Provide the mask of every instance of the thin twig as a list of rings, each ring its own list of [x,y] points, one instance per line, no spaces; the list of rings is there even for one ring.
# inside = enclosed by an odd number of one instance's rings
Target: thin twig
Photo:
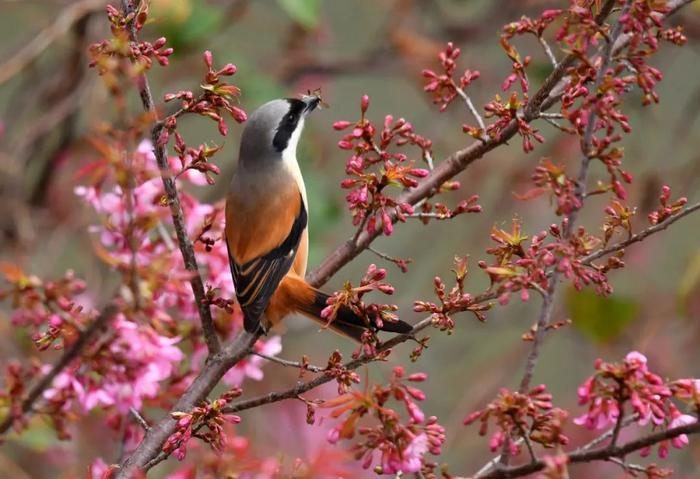
[[[613,436],[615,430],[615,426],[583,446],[577,449],[577,452],[581,452],[589,450],[602,443]],[[623,417],[620,428],[623,428],[633,423],[638,418],[637,414],[633,414],[625,417]]]
[[[553,52],[551,48],[547,42],[542,36],[538,36],[537,38],[550,62],[555,69],[557,68],[558,64],[556,57]]]
[[[453,217],[447,214],[431,212],[417,212],[419,213],[405,214],[405,218],[426,219],[447,220]]]
[[[304,364],[300,362],[283,359],[275,356],[270,356],[263,353],[253,351],[251,354],[262,358],[275,363],[282,365],[286,367],[291,367],[316,373],[323,372],[325,368],[308,364]]]
[[[612,457],[606,460],[619,465],[627,472],[631,471],[638,472],[643,472],[647,471],[647,468],[643,466],[635,464],[629,464],[618,458]]]
[[[556,128],[565,133],[569,134],[572,132],[563,126],[558,123],[554,120],[548,117],[542,117],[543,120],[551,125]]]
[[[148,432],[151,428],[149,424],[147,422],[135,408],[131,407],[129,411],[136,421],[143,429],[144,431]]]
[[[521,437],[524,441],[528,450],[530,456],[531,462],[535,463],[538,459],[531,442],[528,434],[520,423],[516,423],[519,430]]]
[[[190,281],[199,315],[206,344],[210,355],[218,353],[221,347],[211,313],[210,306],[206,299],[203,283],[191,240],[188,235],[184,215],[176,185],[171,175],[165,147],[159,140],[163,125],[160,121],[156,121],[151,134],[155,155],[163,183],[180,249],[186,269],[192,274]],[[157,119],[157,112],[146,74],[141,74],[138,82],[140,95],[144,110]],[[132,20],[128,26],[129,35],[132,42],[138,42],[136,26]],[[122,8],[124,12],[132,11],[129,0],[122,0]]]
[[[464,101],[468,109],[477,122],[481,131],[481,133],[479,137],[480,141],[484,142],[488,140],[488,136],[486,134],[486,127],[485,123],[483,119],[474,105],[469,95],[458,85],[452,80],[452,85],[457,93]]]
[[[104,328],[118,310],[117,306],[113,304],[109,304],[104,308],[96,319],[79,335],[77,339],[64,353],[47,374],[42,377],[29,391],[20,406],[19,415],[16,415],[11,411],[5,419],[0,424],[0,434],[4,434],[13,424],[18,417],[32,410],[35,402],[39,399],[45,390],[50,387],[54,380],[72,361],[78,357],[80,353],[100,330]]]
[[[614,426],[611,439],[610,444],[614,446],[617,445],[618,438],[623,425],[624,415],[624,402],[618,398],[618,416]],[[619,385],[622,387],[622,384]]]
[[[667,218],[661,222],[633,235],[628,239],[599,250],[581,259],[582,264],[589,264],[598,259],[620,250],[622,250],[635,243],[642,241],[649,236],[666,229],[672,224],[686,216],[700,209],[700,203],[695,204],[685,208],[681,211],[673,216]]]
[[[499,454],[492,459],[481,468],[473,477],[476,479],[487,473],[500,463],[501,455]],[[515,443],[516,447],[523,443],[523,438],[519,438]]]

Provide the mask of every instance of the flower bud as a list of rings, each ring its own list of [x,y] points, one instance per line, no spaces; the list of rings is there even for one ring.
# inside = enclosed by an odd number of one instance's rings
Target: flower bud
[[[366,113],[367,110],[369,105],[369,99],[368,95],[363,95],[361,99],[361,110],[363,114]]]
[[[211,69],[213,64],[213,57],[211,51],[207,50],[203,53],[203,58],[205,63],[209,69]]]

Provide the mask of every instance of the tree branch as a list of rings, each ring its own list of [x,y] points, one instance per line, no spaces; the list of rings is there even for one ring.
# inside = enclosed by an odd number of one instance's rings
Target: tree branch
[[[695,204],[685,208],[680,212],[673,216],[666,218],[665,220],[635,234],[626,240],[620,242],[604,248],[588,255],[581,260],[583,264],[589,264],[594,261],[617,251],[622,250],[635,243],[642,241],[651,235],[666,229],[672,224],[686,216],[700,209],[700,203]]]
[[[156,122],[151,133],[151,137],[165,192],[168,200],[180,251],[181,251],[185,267],[192,275],[190,282],[199,314],[206,344],[210,355],[218,353],[221,347],[212,317],[209,303],[206,301],[203,283],[197,262],[192,242],[187,233],[184,216],[175,182],[171,175],[166,153],[165,146],[160,143],[159,138],[164,125],[158,121],[158,114],[150,88],[148,79],[145,74],[141,74],[138,83],[139,92],[144,110],[152,115]],[[138,42],[136,27],[133,21],[128,26],[130,41]],[[122,0],[122,9],[127,14],[134,10],[129,0]],[[137,4],[141,1],[135,0]]]
[[[610,445],[602,448],[585,450],[580,449],[568,454],[569,464],[573,464],[597,461],[605,461],[614,458],[621,458],[631,453],[653,445],[665,440],[673,439],[684,434],[695,434],[700,433],[700,421],[692,424],[677,427],[654,433],[626,443],[620,446]],[[474,477],[480,479],[506,479],[526,476],[535,472],[543,470],[545,465],[541,459],[536,462],[494,470],[483,475]]]
[[[418,186],[405,192],[399,196],[396,202],[414,204],[433,195],[442,184],[460,173],[473,163],[495,148],[508,142],[518,131],[517,122],[513,121],[504,129],[499,137],[482,142],[478,141],[463,149],[451,154],[432,170],[430,174],[420,182]],[[524,109],[522,119],[529,123],[538,118],[541,112],[550,108],[561,99],[562,89],[567,70],[579,58],[574,54],[569,54],[559,62]],[[317,267],[307,274],[307,280],[313,285],[317,287],[323,284],[338,271],[357,256],[375,239],[380,235],[382,231],[378,230],[371,234],[364,231],[357,237],[357,241],[348,240],[334,251]],[[694,0],[670,0],[668,4],[669,12],[664,18],[673,14]],[[630,36],[621,35],[614,50],[615,54],[629,42]],[[391,215],[392,221],[397,221],[396,215]]]
[[[550,322],[553,310],[555,294],[559,275],[559,271],[554,271],[551,276],[535,331],[531,349],[526,362],[525,372],[521,380],[519,389],[521,393],[526,392],[529,387],[539,355],[540,348],[547,326]],[[576,197],[582,202],[585,193],[589,167],[591,158],[590,154],[597,114],[596,110],[592,108],[581,145],[582,157],[575,192]],[[605,44],[602,55],[602,62],[590,91],[598,90],[612,61],[613,45],[622,32],[622,24],[619,19],[629,11],[632,0],[627,0],[620,16],[613,29],[610,41]],[[580,209],[576,209],[568,215],[564,236],[568,237],[573,229]],[[598,16],[597,23],[601,24],[603,19],[609,15],[615,3],[615,0],[607,0]]]
[[[251,334],[243,331],[234,341],[227,345],[218,353],[211,356],[199,374],[176,403],[171,411],[189,412],[206,398],[227,371],[250,353],[253,346],[259,337],[259,334]],[[114,479],[131,479],[137,470],[148,470],[147,464],[161,453],[163,445],[169,436],[175,431],[178,421],[168,414],[168,416],[151,426],[139,446],[122,464]]]

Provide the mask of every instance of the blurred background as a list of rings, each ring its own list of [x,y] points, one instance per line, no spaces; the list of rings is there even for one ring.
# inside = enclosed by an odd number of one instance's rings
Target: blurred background
[[[460,130],[471,119],[458,101],[441,114],[422,90],[422,68],[437,68],[437,54],[448,40],[462,48],[458,71],[467,68],[482,72],[469,91],[478,106],[496,95],[511,66],[498,44],[500,26],[524,15],[567,4],[566,0],[359,0],[347,1],[297,0],[151,0],[151,23],[142,34],[143,40],[165,36],[175,49],[169,69],[155,66],[149,75],[156,98],[179,89],[195,89],[203,70],[201,51],[211,49],[218,65],[231,61],[239,67],[233,82],[242,88],[241,105],[249,112],[271,98],[293,95],[320,87],[330,107],[309,118],[299,153],[310,199],[311,268],[354,233],[341,189],[346,153],[335,146],[339,136],[331,127],[333,121],[358,119],[360,95],[370,95],[369,117],[379,123],[387,113],[411,120],[418,133],[432,139],[436,161],[473,141]],[[95,255],[86,227],[95,221],[73,194],[77,170],[96,154],[86,137],[111,117],[108,92],[94,71],[87,69],[89,44],[108,36],[103,0],[47,1],[1,1],[0,6],[0,260],[11,260],[38,276],[59,276],[70,267],[87,280],[91,291],[107,295],[116,278]],[[700,377],[700,216],[691,216],[628,251],[625,269],[611,275],[615,293],[606,298],[561,287],[553,320],[573,319],[573,324],[558,331],[546,342],[534,379],[549,384],[557,405],[583,414],[576,404],[575,388],[590,374],[595,357],[618,361],[631,349],[646,353],[654,370],[666,377]],[[484,212],[424,226],[417,221],[399,225],[391,237],[380,238],[374,246],[385,254],[414,260],[407,274],[368,251],[340,271],[325,288],[337,289],[347,280],[358,281],[371,262],[387,268],[404,321],[414,322],[421,318],[412,312],[413,299],[433,299],[432,278],[440,274],[450,285],[453,256],[470,254],[472,270],[467,289],[477,294],[489,286],[475,262],[486,257],[491,226],[509,228],[512,216],[519,216],[530,236],[557,220],[546,196],[524,203],[513,196],[528,190],[530,174],[543,156],[576,168],[579,144],[544,122],[536,125],[549,141],[525,156],[518,140],[489,154],[460,175],[462,189],[441,199],[449,205],[477,193]],[[540,302],[535,297],[526,304],[514,298],[507,307],[495,307],[484,324],[465,313],[451,337],[432,330],[430,346],[419,362],[407,368],[428,373],[426,411],[447,428],[448,440],[440,462],[447,462],[453,474],[470,475],[491,457],[486,441],[461,423],[465,415],[483,406],[502,387],[517,388],[529,346],[520,338],[536,321]],[[635,177],[628,202],[638,207],[634,228],[642,229],[664,183],[671,185],[674,197],[686,195],[691,203],[700,199],[700,11],[695,3],[671,21],[685,26],[689,42],[683,49],[666,45],[651,63],[665,73],[659,88],[661,105],[643,108],[636,93],[627,96],[633,134],[624,140],[627,168]],[[0,477],[56,478],[57,467],[68,477],[81,477],[94,457],[114,458],[114,446],[93,421],[78,425],[74,442],[60,443],[51,431],[34,428],[0,448]],[[259,444],[294,458],[324,439],[304,424],[303,409],[282,403],[246,412],[240,431]],[[292,320],[283,341],[282,357],[298,360],[304,353],[321,365],[336,347],[349,356],[353,345],[304,321]],[[239,127],[234,125],[216,162],[222,171],[215,186],[196,191],[205,200],[220,200],[236,163]],[[32,356],[32,342],[9,325],[7,309],[0,309],[0,359]],[[245,385],[246,396],[292,386],[298,372],[270,364],[263,382]],[[529,73],[535,89],[551,67],[533,38],[517,39],[519,50],[534,57]],[[672,451],[671,463],[678,463],[679,477],[700,477],[700,442],[691,440],[690,451]],[[221,140],[209,121],[187,118],[180,124],[191,143]],[[589,199],[581,221],[595,233],[602,225],[604,198]],[[617,465],[573,468],[572,477],[618,478],[624,475]],[[390,367],[376,364],[365,370],[371,381],[385,381]],[[412,345],[402,345],[390,360],[407,364]],[[570,423],[569,431],[577,444],[592,436]],[[157,478],[174,466],[169,463],[153,472]],[[140,108],[135,91],[131,96],[135,109]],[[603,173],[597,165],[592,180]]]

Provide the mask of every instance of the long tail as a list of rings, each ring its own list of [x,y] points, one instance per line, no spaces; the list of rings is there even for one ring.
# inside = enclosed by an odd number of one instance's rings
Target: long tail
[[[327,320],[321,317],[321,313],[326,306],[329,295],[312,287],[301,278],[290,275],[283,279],[266,313],[272,313],[276,310],[276,306],[284,304],[288,312],[296,311],[324,325],[328,324]],[[360,342],[363,333],[367,328],[366,322],[347,307],[341,307],[329,326],[332,330]],[[409,333],[412,329],[412,325],[400,320],[395,322],[384,322],[382,331],[398,333]],[[280,310],[280,314],[285,315],[286,311]]]

